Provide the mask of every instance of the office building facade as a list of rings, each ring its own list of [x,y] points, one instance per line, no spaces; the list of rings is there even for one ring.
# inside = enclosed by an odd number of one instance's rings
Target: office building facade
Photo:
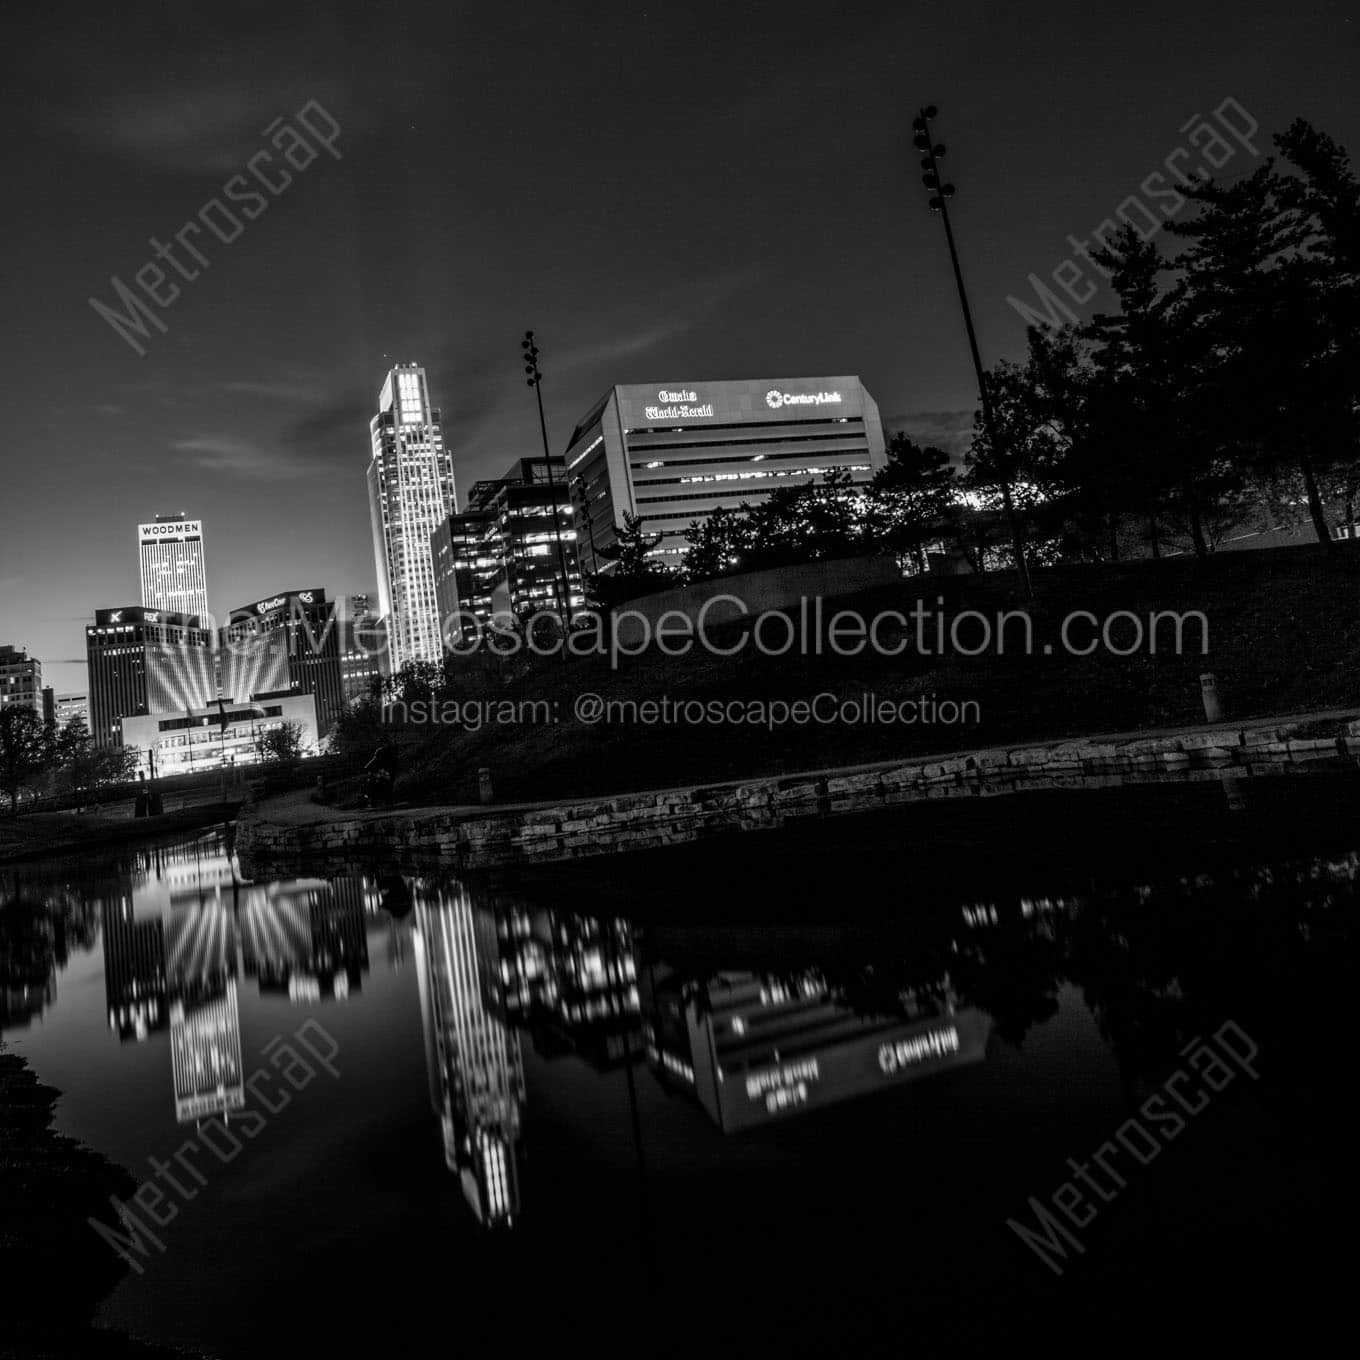
[[[154,521],[138,525],[139,559],[142,604],[145,608],[195,616],[205,621],[209,615],[202,521],[181,516],[157,516]]]
[[[524,619],[542,611],[575,613],[585,606],[571,499],[565,476],[565,459],[536,457],[517,460],[500,479],[475,483],[464,511],[448,516],[435,531],[431,543],[438,609],[448,641],[466,637],[497,614]]]
[[[853,484],[867,483],[887,462],[878,406],[855,376],[648,384],[613,387],[575,427],[565,455],[582,561],[587,572],[609,571],[613,564],[599,553],[615,542],[626,515],[636,517],[645,532],[661,536],[654,551],[664,561],[676,563],[687,547],[686,530],[721,508],[736,510],[744,503],[757,506],[779,487],[816,482],[831,470],[845,470]]]
[[[179,714],[207,707],[216,696],[215,637],[195,616],[139,606],[97,609],[94,623],[86,627],[89,729],[97,745],[122,745],[122,718],[140,715]]]
[[[227,700],[242,702],[310,693],[315,699],[316,720],[321,737],[328,735],[345,705],[340,654],[341,640],[340,611],[327,601],[323,588],[281,592],[232,610],[221,634],[221,696]]]
[[[301,755],[316,755],[320,744],[314,694],[289,694],[239,703],[220,699],[203,706],[174,712],[130,715],[119,719],[120,744],[139,750],[138,771],[152,777],[256,764],[261,762],[260,742],[270,732],[287,724],[299,728]]]
[[[431,406],[423,367],[399,364],[387,374],[378,398],[378,410],[370,424],[371,448],[368,482],[374,554],[381,616],[387,623],[392,671],[413,660],[438,662],[443,652],[430,542],[435,529],[457,508],[452,460],[443,443],[439,411]]]
[[[346,707],[375,695],[388,672],[389,652],[386,624],[373,613],[371,599],[367,593],[347,596],[347,608],[340,619],[339,632],[339,650],[342,696]]]
[[[43,714],[41,663],[23,650],[8,644],[0,644],[0,709],[11,705],[29,707],[41,718]]]

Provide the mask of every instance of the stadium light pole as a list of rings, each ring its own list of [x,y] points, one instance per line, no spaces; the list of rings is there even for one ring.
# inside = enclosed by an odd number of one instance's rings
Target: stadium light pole
[[[528,329],[521,343],[527,383],[536,393],[542,443],[551,501],[551,509],[559,568],[558,587],[560,614],[563,632],[561,649],[564,662],[567,658],[567,640],[569,629],[570,592],[550,450],[541,388],[542,376],[538,363],[540,352],[536,343],[533,329]]]
[[[1002,445],[989,394],[947,205],[956,192],[954,184],[942,182],[938,162],[947,153],[944,143],[934,143],[931,124],[939,111],[935,105],[922,106],[912,123],[914,147],[922,153],[922,182],[931,193],[929,207],[941,215],[979,391],[984,423],[1001,485],[1003,505],[1011,536],[1013,551],[1027,597],[1033,601],[1034,595],[1020,522],[1015,509],[1008,455]]]

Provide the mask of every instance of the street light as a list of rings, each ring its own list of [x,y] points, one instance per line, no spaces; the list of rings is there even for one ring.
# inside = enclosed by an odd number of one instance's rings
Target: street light
[[[525,332],[521,345],[528,385],[535,390],[537,401],[543,450],[550,492],[552,516],[559,568],[558,593],[562,627],[562,656],[565,663],[567,657],[567,637],[569,630],[570,591],[556,494],[554,473],[547,432],[541,388],[542,376],[538,363],[540,352],[536,344],[533,329]]]
[[[1034,596],[1021,526],[1015,510],[1008,456],[1002,446],[988,390],[947,206],[956,191],[954,184],[942,181],[938,162],[947,154],[944,144],[934,142],[930,123],[939,113],[935,105],[921,107],[912,123],[914,147],[922,153],[922,182],[930,192],[929,207],[940,214],[943,223],[979,391],[984,423],[1001,483],[1003,504],[1011,536],[1014,555],[1021,574],[1027,597],[1033,600]]]

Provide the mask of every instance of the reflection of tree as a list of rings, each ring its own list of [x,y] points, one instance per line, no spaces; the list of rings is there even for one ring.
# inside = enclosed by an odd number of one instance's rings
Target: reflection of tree
[[[55,978],[57,966],[56,932],[52,918],[41,902],[14,898],[0,902],[0,1030],[27,1025],[55,999]]]
[[[996,1035],[1018,1049],[1031,1028],[1052,1018],[1058,1010],[1057,994],[1065,971],[1061,951],[1039,915],[1026,916],[1014,908],[998,915],[998,923],[984,934],[974,933],[960,941],[954,968],[959,994],[967,1004],[975,1005],[992,1016]]]
[[[127,1356],[153,1360],[168,1353],[92,1328],[96,1306],[127,1272],[124,1263],[90,1227],[91,1216],[107,1224],[113,1215],[109,1196],[128,1199],[138,1187],[133,1176],[83,1145],[52,1130],[58,1091],[39,1082],[24,1060],[0,1046],[0,1273],[4,1283],[3,1324],[7,1340],[15,1342],[15,1354]]]

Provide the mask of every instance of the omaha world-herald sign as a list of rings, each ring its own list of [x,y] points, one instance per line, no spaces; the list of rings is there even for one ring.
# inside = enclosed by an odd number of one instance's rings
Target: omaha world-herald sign
[[[863,414],[858,380],[848,377],[804,380],[750,380],[685,383],[654,388],[619,387],[621,411],[627,428],[681,424],[734,424],[755,421],[784,422],[792,420],[850,418]]]
[[[163,541],[188,541],[202,537],[201,520],[180,520],[178,521],[157,521],[139,525],[139,542],[144,543]]]

